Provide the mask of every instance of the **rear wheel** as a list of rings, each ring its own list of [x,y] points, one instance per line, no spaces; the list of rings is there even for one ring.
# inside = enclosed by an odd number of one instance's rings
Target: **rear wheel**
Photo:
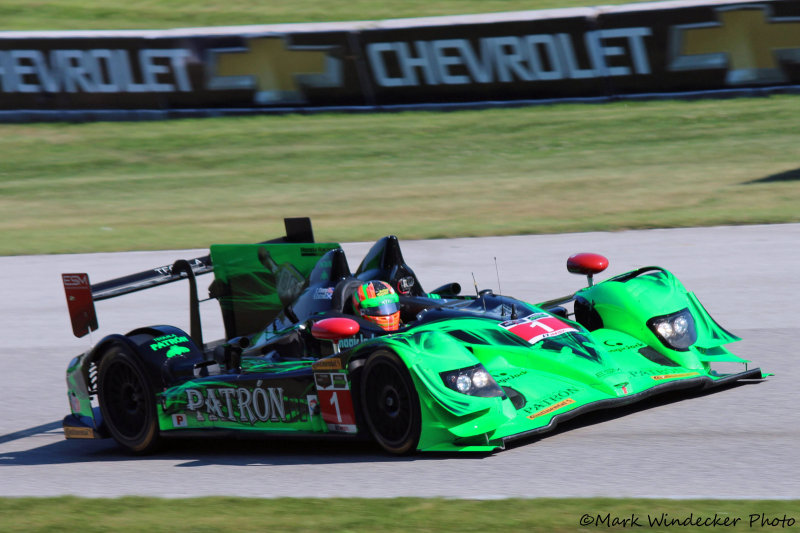
[[[408,371],[400,359],[394,354],[385,350],[380,350],[371,355],[364,368],[361,378],[361,402],[365,420],[373,437],[387,452],[394,454],[406,454],[415,451],[420,438],[421,422],[419,399]]]
[[[98,399],[103,419],[112,436],[118,443],[132,452],[141,454],[153,451],[158,443],[158,427],[154,391],[140,363],[126,347],[116,346],[110,349],[101,360],[98,372]]]

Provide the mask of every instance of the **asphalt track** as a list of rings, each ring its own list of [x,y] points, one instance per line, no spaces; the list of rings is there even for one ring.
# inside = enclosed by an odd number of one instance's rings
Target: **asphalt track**
[[[139,495],[174,497],[229,495],[252,497],[393,497],[400,496],[470,498],[538,497],[800,498],[800,415],[798,411],[800,368],[795,329],[800,317],[800,224],[777,225],[401,242],[406,259],[427,289],[455,280],[471,291],[473,272],[480,288],[498,289],[495,256],[502,292],[536,302],[571,293],[585,281],[565,271],[565,258],[578,251],[600,252],[610,258],[609,275],[656,263],[673,271],[700,299],[719,322],[743,338],[732,350],[776,375],[765,381],[689,398],[672,396],[635,407],[585,417],[542,439],[525,441],[492,455],[418,455],[406,458],[388,457],[370,444],[311,442],[219,441],[180,441],[158,455],[141,458],[126,455],[111,441],[65,441],[59,422],[68,411],[63,373],[70,358],[88,348],[89,340],[72,337],[60,277],[61,272],[88,272],[94,282],[204,254],[206,250],[107,254],[0,257],[0,278],[2,282],[0,370],[0,496],[44,496],[68,494],[96,497]],[[188,326],[187,290],[183,282],[97,303],[101,330],[93,338],[152,322]],[[211,301],[203,307],[207,339],[222,337],[220,313]],[[355,269],[369,243],[345,245],[351,268]]]

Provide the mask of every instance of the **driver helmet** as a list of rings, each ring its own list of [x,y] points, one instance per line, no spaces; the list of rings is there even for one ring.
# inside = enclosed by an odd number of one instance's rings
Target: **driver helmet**
[[[363,318],[375,323],[385,330],[394,331],[398,329],[400,324],[399,297],[392,287],[386,282],[374,280],[359,286],[353,295],[352,301],[355,311]]]

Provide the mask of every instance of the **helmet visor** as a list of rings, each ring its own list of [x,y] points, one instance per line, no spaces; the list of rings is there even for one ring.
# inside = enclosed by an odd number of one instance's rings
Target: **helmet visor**
[[[364,316],[384,316],[391,315],[399,311],[398,302],[391,299],[386,299],[376,298],[374,299],[366,300],[361,303],[361,314]]]

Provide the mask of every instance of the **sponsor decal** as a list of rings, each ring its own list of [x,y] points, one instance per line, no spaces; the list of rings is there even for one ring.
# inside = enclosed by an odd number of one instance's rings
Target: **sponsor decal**
[[[340,358],[336,357],[328,357],[320,360],[312,364],[312,368],[314,371],[323,370],[337,370],[342,369],[342,363]]]
[[[357,433],[357,427],[353,424],[337,424],[335,423],[331,424],[327,424],[330,431],[345,433]]]
[[[573,387],[567,387],[547,397],[528,404],[524,407],[523,412],[536,414],[537,417],[547,413],[537,413],[540,411],[544,410],[557,402],[565,400],[572,400],[570,403],[575,402],[570,397],[572,395],[579,392],[580,389]],[[529,416],[529,418],[536,418],[533,416]]]
[[[301,256],[306,257],[317,257],[322,255],[326,253],[332,249],[328,247],[301,247],[300,250]],[[329,268],[333,265],[331,261],[325,261],[319,264],[323,268]]]
[[[665,368],[660,368],[656,369],[644,369],[629,371],[628,374],[631,377],[650,377],[654,379],[667,379],[671,377],[683,377],[695,375],[699,375],[697,372],[693,372],[681,374],[662,374],[665,372]]]
[[[669,70],[705,70],[713,68],[727,69],[725,84],[732,85],[784,83],[789,80],[781,64],[800,63],[800,17],[772,17],[772,7],[768,3],[720,7],[715,10],[718,22],[679,25],[671,27]]]
[[[317,288],[313,295],[313,299],[318,300],[332,300],[334,289],[333,287],[322,288]]]
[[[179,336],[175,334],[170,334],[163,336],[154,338],[150,346],[151,350],[155,351],[183,343],[189,342],[189,339],[185,336]],[[184,352],[179,352],[172,355],[177,355]],[[185,351],[190,351],[187,347]],[[168,353],[167,357],[171,357]]]
[[[517,369],[511,372],[501,372],[492,375],[498,383],[504,383],[516,379],[525,375],[529,372],[523,369]]]
[[[360,333],[359,335],[339,340],[339,346],[340,350],[345,350],[356,346],[372,338],[372,335],[366,336]]]
[[[173,427],[179,428],[182,427],[188,427],[188,420],[185,414],[182,413],[178,414],[172,414],[172,421]]]
[[[611,368],[596,373],[595,376],[599,378],[603,378],[614,374],[620,373],[623,371],[619,368]]]
[[[62,279],[64,287],[70,288],[81,289],[90,289],[89,279],[87,274],[62,274]]]
[[[646,344],[641,342],[636,342],[635,344],[627,345],[621,342],[615,341],[607,340],[603,342],[606,352],[610,353],[623,352],[621,351],[634,350],[646,346]]]
[[[309,414],[309,417],[313,417],[315,414],[319,414],[320,411],[319,406],[319,401],[317,395],[309,394],[307,397],[307,402]]]
[[[9,93],[168,93],[193,91],[187,67],[192,56],[189,50],[180,48],[172,49],[148,49],[134,50],[98,48],[94,49],[55,49],[48,52],[32,49],[0,50],[0,92]]]
[[[166,356],[168,358],[181,355],[187,353],[191,351],[190,349],[184,346],[174,345],[167,351]]]
[[[542,410],[527,416],[527,418],[532,419],[551,413],[564,407],[575,403],[575,400],[571,398],[568,398],[560,402]]]
[[[167,276],[172,276],[172,271],[173,265],[166,265],[168,266],[157,267],[152,270],[160,275]],[[205,263],[196,258],[187,261],[192,269],[206,267]]]
[[[321,414],[329,430],[335,432],[356,433],[357,429],[349,379],[345,373],[330,373],[328,374],[315,374]]]
[[[287,412],[282,387],[262,387],[260,379],[258,383],[253,389],[242,387],[228,387],[190,388],[186,389],[187,404],[186,409],[196,414],[197,420],[203,422],[207,416],[209,421],[224,420],[254,424],[258,422],[287,422]]]
[[[557,318],[546,313],[536,313],[523,318],[508,321],[500,323],[500,327],[504,328],[532,344],[534,344],[546,338],[552,337],[571,332],[577,332],[575,328],[563,322]]]
[[[699,375],[699,372],[689,372],[685,373],[668,374],[660,375],[656,375],[650,376],[654,380],[662,380],[667,379],[687,377],[692,376]]]
[[[206,88],[212,90],[255,90],[254,99],[256,104],[265,105],[283,103],[305,103],[303,87],[326,88],[340,87],[343,83],[341,60],[330,56],[333,46],[293,46],[289,44],[287,36],[267,36],[247,39],[245,47],[211,49],[209,59],[209,68],[211,75]]]
[[[614,385],[618,395],[626,395],[628,394],[630,389],[630,384],[627,382],[626,382]]]
[[[380,42],[367,44],[367,57],[376,83],[382,87],[398,87],[503,83],[601,78],[611,76],[649,75],[651,71],[645,40],[653,34],[648,27],[631,27],[588,31],[583,34],[582,42],[575,42],[568,33],[484,37],[475,42],[468,39],[447,39],[407,42]],[[579,65],[580,51],[585,52],[589,65]]]

